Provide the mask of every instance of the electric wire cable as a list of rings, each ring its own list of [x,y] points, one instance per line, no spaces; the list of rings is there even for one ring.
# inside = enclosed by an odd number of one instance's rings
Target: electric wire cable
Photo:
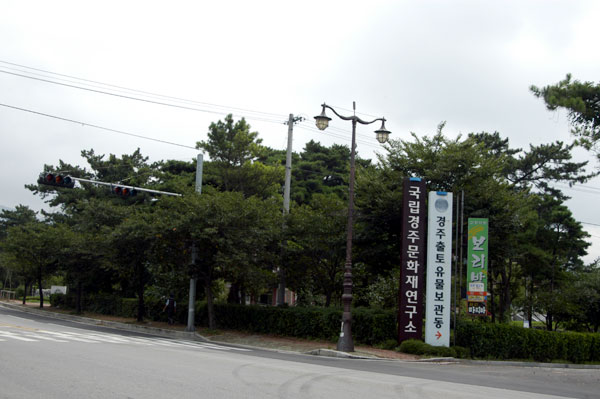
[[[110,128],[108,128],[93,124],[53,115],[40,112],[24,108],[13,106],[6,104],[0,103],[0,107],[1,106],[13,109],[55,119],[77,124],[111,132],[130,136],[147,140],[180,147],[185,148],[192,149],[197,151],[198,150],[194,147],[182,144],[154,138],[124,131]]]
[[[61,79],[71,83],[78,83],[83,82],[86,84],[92,83],[99,86],[91,86],[94,87],[108,87],[131,93],[136,93],[154,97],[172,100],[192,104],[197,104],[212,107],[222,108],[228,110],[232,110],[253,113],[273,117],[278,119],[287,117],[286,115],[253,110],[242,108],[197,101],[140,90],[101,82],[53,72],[35,68],[0,60],[0,63],[16,66],[48,74],[75,79],[76,81]],[[50,76],[32,73],[27,71],[4,67],[6,69],[15,70],[22,73],[26,73],[41,76],[45,78],[51,78]],[[0,72],[11,74],[14,74],[12,73],[0,70]],[[37,79],[29,76],[18,75],[19,76]],[[60,84],[59,82],[49,82],[51,83]]]

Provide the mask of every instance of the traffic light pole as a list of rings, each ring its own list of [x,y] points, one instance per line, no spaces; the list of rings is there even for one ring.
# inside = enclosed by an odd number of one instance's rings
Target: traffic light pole
[[[197,280],[193,275],[190,279],[189,297],[188,310],[188,315],[187,326],[185,331],[190,332],[195,332],[195,308],[196,286]],[[199,194],[201,194],[202,184],[203,160],[203,155],[198,153],[197,160],[196,180],[195,191]],[[195,266],[197,258],[197,249],[194,242],[192,242],[192,257],[191,261]]]

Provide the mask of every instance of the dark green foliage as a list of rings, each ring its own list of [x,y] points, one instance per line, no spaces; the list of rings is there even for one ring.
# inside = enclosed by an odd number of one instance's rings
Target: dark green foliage
[[[575,363],[592,362],[600,361],[600,335],[569,332],[555,332],[523,328],[509,325],[461,321],[457,327],[457,344],[469,348],[473,357],[503,360],[512,359],[527,359],[545,362],[556,360],[561,360]]]
[[[66,295],[58,293],[56,293],[50,295],[50,303],[52,307],[58,308],[62,308],[66,307]]]
[[[401,352],[411,354],[424,354],[425,350],[425,345],[428,345],[423,342],[424,341],[419,340],[411,339],[402,342],[398,350]]]
[[[458,357],[456,352],[459,352],[463,358],[468,351],[464,348],[454,347],[434,346],[419,340],[407,340],[402,342],[398,350],[403,353],[436,357]]]
[[[389,339],[377,344],[373,345],[380,349],[391,350],[395,350],[398,346],[398,344],[397,339]]]
[[[249,332],[273,334],[316,339],[337,340],[340,328],[341,310],[339,309],[312,307],[270,307],[254,305],[249,306],[226,304],[215,304],[216,323],[219,328],[240,330]],[[363,309],[354,309],[353,316],[353,337],[356,342],[370,345],[380,343],[394,338],[396,334],[395,312],[390,311]],[[207,315],[205,307],[199,307],[197,314],[197,323],[207,325]]]
[[[88,312],[127,318],[137,318],[138,308],[138,298],[123,298],[114,294],[94,294],[85,297],[82,302],[82,309]],[[156,321],[166,321],[166,313],[162,312],[165,302],[165,298],[147,296],[144,301],[145,305],[145,315],[150,319]],[[74,293],[64,294],[58,294],[50,295],[50,302],[53,307],[68,309],[76,309],[76,296]],[[179,306],[176,309],[176,320],[180,323],[185,323],[187,316],[187,306]]]
[[[565,79],[553,85],[546,86],[541,89],[535,86],[531,86],[530,89],[536,97],[543,98],[549,110],[555,110],[561,108],[566,110],[573,128],[572,132],[578,139],[578,143],[588,150],[592,149],[600,156],[598,152],[598,142],[600,138],[600,84],[589,82],[581,82],[577,80],[572,80],[572,74],[567,74]]]

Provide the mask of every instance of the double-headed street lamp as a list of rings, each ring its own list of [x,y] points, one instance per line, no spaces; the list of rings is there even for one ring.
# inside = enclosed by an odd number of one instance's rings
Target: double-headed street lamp
[[[385,118],[378,118],[371,121],[364,121],[355,115],[355,102],[353,102],[354,115],[349,117],[341,115],[333,108],[325,104],[322,104],[322,114],[315,116],[316,122],[316,126],[321,130],[325,130],[328,126],[330,119],[326,114],[326,109],[330,109],[335,115],[344,120],[348,120],[352,121],[352,135],[350,165],[349,198],[348,207],[347,237],[346,250],[346,257],[344,273],[342,303],[343,301],[343,310],[341,331],[337,346],[337,350],[347,352],[354,352],[354,346],[351,327],[352,321],[351,313],[352,293],[352,249],[353,227],[354,199],[355,161],[356,135],[356,127],[357,123],[365,125],[371,124],[378,121],[382,122],[381,128],[375,131],[377,140],[381,143],[387,143],[390,132],[385,127]]]

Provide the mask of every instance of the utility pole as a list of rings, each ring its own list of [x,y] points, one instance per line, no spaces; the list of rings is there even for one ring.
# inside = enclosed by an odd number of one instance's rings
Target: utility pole
[[[190,277],[189,301],[188,308],[188,317],[187,326],[185,331],[190,332],[195,332],[195,308],[196,286],[197,280],[195,276]],[[198,153],[197,160],[196,180],[195,187],[195,191],[199,194],[201,194],[202,184],[203,160],[203,155]],[[192,248],[191,261],[194,266],[197,260],[197,250],[194,240],[192,243]]]
[[[285,178],[283,206],[283,216],[287,215],[289,211],[291,184],[292,152],[293,132],[293,127],[294,123],[304,120],[302,117],[296,117],[292,114],[289,114],[288,122],[285,123],[288,125],[288,137],[286,157]],[[277,305],[283,305],[285,302],[285,272],[284,268],[280,266],[279,269],[279,283],[277,297]],[[285,220],[284,222],[284,229],[285,227]]]

